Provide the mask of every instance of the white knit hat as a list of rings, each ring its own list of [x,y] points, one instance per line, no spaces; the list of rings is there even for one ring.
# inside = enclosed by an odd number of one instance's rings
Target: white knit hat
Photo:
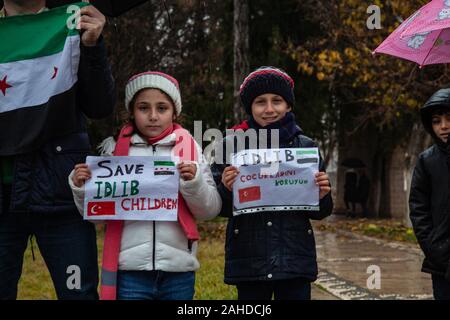
[[[129,105],[131,101],[136,93],[143,89],[149,88],[158,89],[162,91],[168,95],[172,100],[175,106],[177,116],[181,114],[182,106],[180,91],[178,81],[174,78],[164,73],[158,72],[145,72],[136,75],[130,78],[126,86],[125,99],[125,107],[129,112]]]

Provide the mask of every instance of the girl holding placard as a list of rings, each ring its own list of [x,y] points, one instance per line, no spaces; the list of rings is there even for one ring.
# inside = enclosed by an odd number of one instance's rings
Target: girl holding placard
[[[125,105],[129,113],[129,119],[117,138],[109,137],[100,145],[101,155],[132,156],[178,156],[182,160],[177,167],[180,174],[178,206],[178,221],[108,221],[106,228],[102,272],[101,299],[192,300],[194,293],[195,271],[200,267],[196,257],[198,234],[195,219],[205,220],[215,217],[220,211],[221,201],[209,167],[204,160],[201,149],[190,134],[175,122],[182,109],[181,97],[177,80],[166,74],[158,72],[146,72],[134,76],[127,82]],[[84,189],[84,182],[92,177],[87,164],[78,164],[70,175],[69,180],[77,206],[83,213]]]

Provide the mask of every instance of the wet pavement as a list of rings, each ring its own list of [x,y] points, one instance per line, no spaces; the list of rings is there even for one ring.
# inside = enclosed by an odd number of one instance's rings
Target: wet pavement
[[[431,276],[420,271],[423,258],[423,254],[417,245],[379,239],[356,234],[346,231],[338,230],[334,232],[317,230],[320,223],[332,223],[335,218],[331,217],[323,222],[314,222],[319,271],[319,276],[313,287],[312,298],[320,300],[337,299],[345,300],[360,299],[432,299],[432,293]],[[370,268],[380,271],[379,283],[373,280],[374,276]]]

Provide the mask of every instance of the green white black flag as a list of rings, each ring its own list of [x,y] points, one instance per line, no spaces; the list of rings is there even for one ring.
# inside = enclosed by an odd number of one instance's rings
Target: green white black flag
[[[32,151],[51,139],[77,130],[78,123],[77,118],[75,88],[78,80],[77,76],[80,57],[80,38],[79,31],[74,28],[74,10],[88,4],[82,3],[77,3],[73,5],[60,7],[39,14],[8,17],[0,19],[0,150],[0,156],[14,155]]]

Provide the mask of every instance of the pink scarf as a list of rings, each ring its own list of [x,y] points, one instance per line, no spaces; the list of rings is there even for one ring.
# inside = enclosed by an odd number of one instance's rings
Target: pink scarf
[[[148,144],[152,145],[158,142],[170,134],[172,134],[173,133],[175,129],[175,125],[171,125],[173,126],[170,126],[159,135],[156,137],[151,138],[147,138]]]
[[[116,300],[117,286],[116,288],[117,278],[117,274],[122,234],[124,223],[121,219],[113,221],[107,221],[104,243],[103,259],[101,277],[100,300]],[[191,135],[178,124],[175,124],[167,130],[166,130],[159,136],[151,139],[152,144],[162,139],[174,131],[177,137],[175,146],[173,150],[175,156],[179,156],[181,160],[190,161],[196,161],[198,158],[195,143]],[[178,221],[183,229],[187,238],[191,241],[195,241],[199,239],[199,235],[194,218],[180,192],[178,198],[179,205],[178,210]],[[122,129],[119,135],[113,156],[128,156],[133,128],[131,125],[125,125]]]

